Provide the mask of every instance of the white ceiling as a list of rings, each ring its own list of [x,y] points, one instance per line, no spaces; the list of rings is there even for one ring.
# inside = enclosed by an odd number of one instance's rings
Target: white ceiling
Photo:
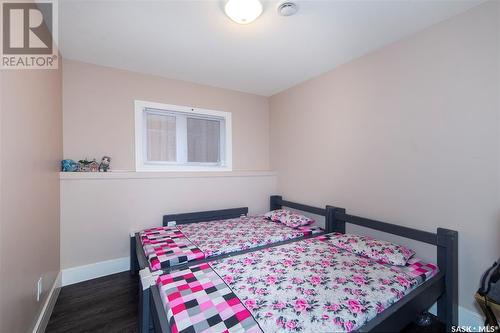
[[[224,1],[143,1],[90,1],[60,0],[59,16],[60,44],[63,57],[96,64],[263,95],[270,96],[296,84],[330,70],[341,64],[395,41],[479,4],[482,0],[460,1],[456,0],[370,1],[297,1],[300,8],[296,15],[289,17],[278,16],[276,12],[277,1],[264,1],[264,14],[250,25],[239,25],[229,20],[223,12]]]

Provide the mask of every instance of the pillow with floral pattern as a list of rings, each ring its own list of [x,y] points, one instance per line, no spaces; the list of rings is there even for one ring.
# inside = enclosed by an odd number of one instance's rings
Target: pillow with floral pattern
[[[392,243],[387,241],[379,240],[366,236],[351,234],[336,234],[330,238],[331,243],[335,246],[361,256],[367,257],[380,262],[397,266],[405,266],[407,262],[415,253],[414,251],[403,246]]]
[[[272,221],[276,222],[280,222],[292,228],[297,228],[301,226],[305,226],[316,222],[312,219],[307,217],[290,211],[285,209],[279,209],[264,213],[264,217]]]
[[[266,213],[265,212],[264,217],[271,220],[272,221],[276,222],[280,222],[281,221],[281,217],[284,216],[291,214],[291,212],[287,210],[283,209],[278,209]]]
[[[289,214],[281,216],[280,222],[292,228],[297,228],[301,226],[305,226],[311,224],[315,222],[316,221],[312,219],[303,215],[298,214],[296,213],[288,212]]]

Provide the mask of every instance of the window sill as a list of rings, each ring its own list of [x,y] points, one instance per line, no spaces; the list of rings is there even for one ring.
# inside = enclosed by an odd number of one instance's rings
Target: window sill
[[[211,171],[207,172],[176,172],[172,171],[158,172],[146,172],[124,171],[114,171],[105,173],[93,172],[60,172],[60,180],[100,180],[123,179],[152,179],[175,178],[206,178],[229,177],[257,177],[276,176],[276,172],[272,171],[255,171],[239,170],[241,171],[219,172],[215,172]]]
[[[232,167],[214,165],[210,166],[204,165],[179,165],[171,164],[173,165],[150,164],[136,166],[136,172],[149,172],[147,173],[155,172],[159,173],[166,172],[190,173],[195,172],[197,173],[202,172],[232,172]]]

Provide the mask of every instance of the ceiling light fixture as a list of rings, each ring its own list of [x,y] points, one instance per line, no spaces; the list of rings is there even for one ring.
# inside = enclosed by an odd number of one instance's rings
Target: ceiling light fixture
[[[252,22],[260,16],[263,10],[263,6],[259,0],[229,0],[226,4],[224,9],[227,16],[234,21],[240,24],[247,24]]]

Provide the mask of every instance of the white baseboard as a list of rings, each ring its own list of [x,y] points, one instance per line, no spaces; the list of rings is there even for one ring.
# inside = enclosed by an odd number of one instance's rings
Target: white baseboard
[[[482,315],[477,312],[473,311],[472,311],[461,306],[459,306],[459,326],[464,326],[479,327],[484,325],[485,320]]]
[[[45,330],[48,323],[59,294],[60,289],[62,285],[62,276],[61,272],[59,272],[45,300],[41,310],[36,320],[35,324],[33,328],[33,333],[43,333]]]
[[[458,325],[461,326],[476,327],[483,326],[485,320],[481,314],[475,311],[472,311],[461,306],[459,306],[458,310]],[[430,313],[437,315],[437,304],[435,303],[429,310]]]
[[[129,257],[122,257],[124,258],[119,258],[95,263],[87,265],[80,266],[64,269],[62,271],[62,286],[66,286],[72,284],[89,280],[96,278],[129,270],[130,268],[130,261]]]

